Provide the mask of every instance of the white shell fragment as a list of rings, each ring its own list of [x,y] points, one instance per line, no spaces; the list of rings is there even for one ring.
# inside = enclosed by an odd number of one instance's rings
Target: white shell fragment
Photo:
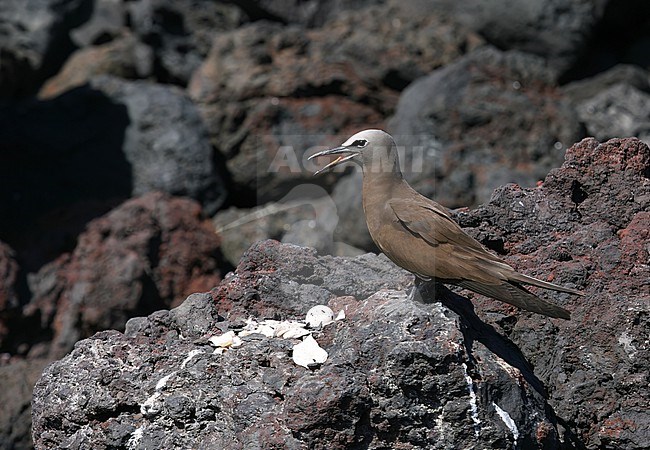
[[[275,330],[275,336],[286,339],[295,339],[300,338],[311,333],[303,327],[305,326],[301,323],[284,321],[279,323]]]
[[[241,337],[248,336],[254,334],[261,334],[267,337],[280,337],[286,339],[299,338],[311,333],[305,329],[305,324],[303,323],[292,321],[280,321],[268,319],[259,323],[252,319],[248,319],[246,326],[237,334]]]
[[[218,336],[214,336],[209,339],[209,342],[216,347],[223,348],[234,347],[232,348],[241,346],[242,342],[240,338],[236,335],[234,331],[229,331],[225,333]]]
[[[220,335],[209,338],[209,342],[216,347],[212,354],[223,355],[228,349],[238,347],[243,344],[242,338],[255,334],[262,335],[268,338],[297,339],[305,337],[303,341],[293,347],[293,361],[297,364],[307,368],[326,362],[328,356],[327,352],[318,345],[308,328],[318,329],[335,321],[345,319],[345,313],[341,310],[335,319],[333,310],[325,305],[317,305],[308,311],[305,322],[288,320],[282,321],[267,319],[259,322],[253,318],[248,319],[245,326],[238,332],[231,330]],[[192,359],[189,356],[186,360]]]
[[[318,345],[317,341],[310,334],[301,342],[293,347],[293,361],[298,365],[308,368],[312,366],[324,363],[327,359],[328,353]]]
[[[307,313],[306,318],[307,325],[312,328],[316,328],[324,326],[334,322],[334,314],[331,308],[325,305],[316,305],[310,309]]]

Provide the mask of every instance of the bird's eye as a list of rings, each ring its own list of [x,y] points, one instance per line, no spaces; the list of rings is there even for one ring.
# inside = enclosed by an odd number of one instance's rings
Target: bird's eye
[[[368,143],[368,141],[366,140],[360,139],[362,140],[356,140],[350,145],[352,146],[361,148],[365,147]]]

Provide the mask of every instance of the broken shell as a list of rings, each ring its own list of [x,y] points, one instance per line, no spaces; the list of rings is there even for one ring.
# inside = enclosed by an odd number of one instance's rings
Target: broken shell
[[[305,325],[295,322],[290,322],[286,321],[278,324],[277,328],[275,330],[275,336],[286,339],[294,339],[302,337],[311,333],[303,327]]]
[[[226,348],[229,347],[237,347],[241,346],[242,342],[240,338],[236,335],[234,331],[229,331],[221,335],[209,338],[209,342],[216,347]]]
[[[293,347],[293,362],[308,369],[312,366],[324,363],[327,359],[328,353],[318,345],[317,341],[309,334],[303,341]]]
[[[347,317],[346,316],[344,310],[340,310],[335,319],[336,321],[343,320]]]
[[[325,305],[316,305],[310,309],[307,313],[306,318],[307,325],[312,328],[316,328],[324,326],[333,322],[334,320],[334,314],[331,308]]]

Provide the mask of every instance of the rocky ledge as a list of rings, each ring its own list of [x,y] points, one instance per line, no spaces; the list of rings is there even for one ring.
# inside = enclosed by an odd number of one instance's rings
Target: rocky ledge
[[[269,241],[258,242],[245,253],[236,269],[209,293],[193,294],[180,307],[129,320],[124,333],[109,330],[77,343],[70,354],[49,366],[35,387],[33,405],[33,435],[36,448],[247,448],[313,448],[332,449],[355,448],[650,448],[650,412],[648,339],[650,294],[649,234],[650,224],[650,149],[638,139],[619,139],[601,143],[588,138],[568,149],[564,166],[554,170],[534,190],[508,185],[495,191],[490,201],[473,211],[456,211],[457,218],[468,231],[524,273],[585,290],[585,298],[556,293],[545,294],[572,312],[572,321],[549,319],[461,291],[453,292],[441,287],[418,302],[407,299],[412,278],[381,255],[368,254],[352,258],[319,256],[311,249]],[[328,305],[341,320],[307,331],[327,353],[326,361],[304,367],[293,362],[293,349],[302,339],[250,327],[265,321],[302,321],[312,305]],[[231,340],[209,340],[233,331]]]

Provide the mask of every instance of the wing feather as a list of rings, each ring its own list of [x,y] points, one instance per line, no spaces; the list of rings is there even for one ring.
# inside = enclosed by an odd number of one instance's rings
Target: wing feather
[[[500,284],[507,279],[508,272],[514,272],[513,268],[497,257],[488,252],[481,244],[463,231],[460,227],[446,212],[442,207],[434,202],[423,202],[416,199],[395,199],[388,202],[400,223],[412,233],[434,248],[433,256],[440,261],[447,264],[444,269],[452,279],[469,279],[485,283]]]

